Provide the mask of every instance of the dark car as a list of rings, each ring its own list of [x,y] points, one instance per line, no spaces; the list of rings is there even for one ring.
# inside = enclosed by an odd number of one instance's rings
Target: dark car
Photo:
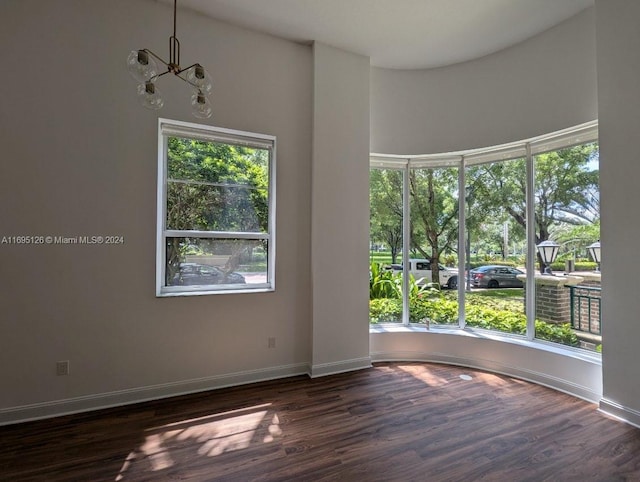
[[[478,288],[489,288],[512,287],[522,288],[525,284],[516,277],[525,273],[517,268],[497,265],[488,265],[476,268],[470,271],[472,286]]]
[[[243,284],[246,282],[244,276],[236,272],[226,273],[221,269],[215,266],[206,265],[194,263],[181,263],[179,272],[174,276],[172,285],[202,285],[225,284]]]

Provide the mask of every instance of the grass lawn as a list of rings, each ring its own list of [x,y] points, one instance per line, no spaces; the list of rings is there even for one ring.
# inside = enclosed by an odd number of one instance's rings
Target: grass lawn
[[[523,300],[524,296],[524,292],[523,288],[500,288],[496,289],[476,290],[471,290],[470,294],[480,297],[484,297],[496,299],[511,300]]]
[[[378,252],[370,252],[370,263],[374,262],[377,263],[381,263],[387,265],[392,264],[391,254],[387,251],[382,251]],[[402,256],[398,254],[396,262],[398,263],[402,263]]]
[[[516,313],[524,313],[524,290],[521,288],[503,288],[501,289],[484,289],[468,291],[465,294],[467,306],[485,306]],[[443,296],[448,299],[457,301],[457,291],[446,290],[442,292]]]

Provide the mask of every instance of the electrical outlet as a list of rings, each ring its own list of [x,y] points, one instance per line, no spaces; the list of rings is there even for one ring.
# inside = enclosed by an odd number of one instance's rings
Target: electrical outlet
[[[276,346],[276,338],[274,337],[269,337],[268,340],[268,348],[275,348]]]
[[[56,375],[59,376],[64,376],[69,375],[69,362],[70,361],[66,360],[64,361],[60,361],[56,362]]]

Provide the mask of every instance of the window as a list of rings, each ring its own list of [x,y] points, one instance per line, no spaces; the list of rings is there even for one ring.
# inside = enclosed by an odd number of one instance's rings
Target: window
[[[275,211],[274,185],[275,161],[275,137],[168,120],[159,119],[158,213],[156,295],[161,296],[268,291],[274,290],[274,271],[275,249],[274,241]]]
[[[597,122],[590,123],[515,143],[451,153],[407,157],[384,155],[371,155],[371,268],[370,291],[370,323],[399,322],[403,324],[456,325],[462,329],[481,329],[592,350],[601,350],[600,274],[594,271],[598,265],[587,257],[587,247],[600,239]],[[558,259],[550,266],[559,277],[546,276],[535,246],[546,240],[554,240],[560,249]],[[386,274],[405,258],[412,262],[399,265],[404,277],[399,273]],[[394,238],[386,237],[385,227],[393,228]]]
[[[435,160],[427,165],[410,166],[408,175],[409,205],[409,244],[410,256],[425,259],[422,269],[414,274],[414,281],[410,277],[408,290],[409,294],[410,323],[458,324],[458,295],[457,291],[458,273],[447,269],[443,265],[455,265],[455,253],[458,241],[458,166],[451,166],[445,161]],[[435,295],[430,287],[437,287],[447,307],[437,314],[424,308],[431,305]]]
[[[525,297],[524,282],[517,277],[525,272],[503,266],[510,264],[524,269],[526,262],[526,159],[518,157],[514,159],[485,160],[468,166],[465,173],[466,189],[465,230],[466,244],[467,290],[465,294],[465,321],[467,326],[484,328],[507,333],[524,334],[526,330]]]
[[[402,295],[404,279],[403,272],[403,214],[404,170],[396,168],[389,169],[383,168],[371,168],[370,175],[370,318],[372,323],[403,323],[403,304]]]
[[[571,330],[581,347],[600,350],[602,342],[600,326],[600,301],[601,285],[599,277],[585,276],[585,272],[593,272],[596,265],[589,259],[587,246],[600,239],[599,150],[597,143],[586,143],[548,151],[542,151],[534,157],[535,175],[534,189],[535,231],[536,243],[552,240],[559,244],[558,257],[550,267],[555,275],[563,275],[566,270],[583,279],[576,285],[567,286],[560,290],[547,286],[536,286],[536,319],[556,324],[562,322],[570,324]],[[536,338],[545,338],[544,324],[537,324],[535,332]],[[562,343],[569,344],[575,343],[575,338],[566,336]],[[563,302],[569,305],[567,310],[555,308]],[[538,255],[537,266],[539,272],[542,260]]]

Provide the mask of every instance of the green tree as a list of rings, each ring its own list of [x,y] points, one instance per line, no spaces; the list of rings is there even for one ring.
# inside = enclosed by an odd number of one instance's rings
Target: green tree
[[[398,255],[402,246],[402,196],[403,172],[399,170],[381,169],[371,169],[370,174],[370,236],[372,241],[382,243],[390,249],[391,253],[392,263],[396,263]]]
[[[477,253],[499,252],[504,260],[508,253],[508,247],[505,243],[505,223],[508,235],[508,243],[518,243],[523,241],[525,237],[525,229],[520,225],[505,211],[488,202],[487,201],[486,185],[487,181],[482,171],[486,166],[475,166],[467,169],[466,202],[466,225],[468,262],[470,262],[471,240],[473,240],[473,246]],[[522,161],[507,161],[511,162],[524,162]]]
[[[442,253],[449,251],[456,251],[458,232],[458,223],[457,176],[458,170],[454,168],[425,168],[411,170],[409,176],[409,182],[411,205],[411,220],[410,224],[411,238],[411,250],[417,252],[422,256],[430,259],[432,278],[432,283],[439,283],[439,264]]]
[[[552,236],[566,251],[568,255],[570,254],[577,258],[585,258],[589,257],[586,247],[595,241],[600,239],[600,222],[599,219],[590,224],[576,225],[567,225],[559,226],[553,230]]]
[[[599,218],[598,175],[597,163],[598,149],[597,144],[591,143],[538,155],[535,159],[535,221],[536,244],[549,239],[552,230],[560,226],[572,225],[577,226],[595,223]],[[503,213],[508,214],[519,227],[524,230],[526,226],[525,184],[526,176],[526,168],[524,160],[497,162],[472,168],[468,172],[469,181],[475,186],[475,202],[480,204],[483,212],[499,216]]]

